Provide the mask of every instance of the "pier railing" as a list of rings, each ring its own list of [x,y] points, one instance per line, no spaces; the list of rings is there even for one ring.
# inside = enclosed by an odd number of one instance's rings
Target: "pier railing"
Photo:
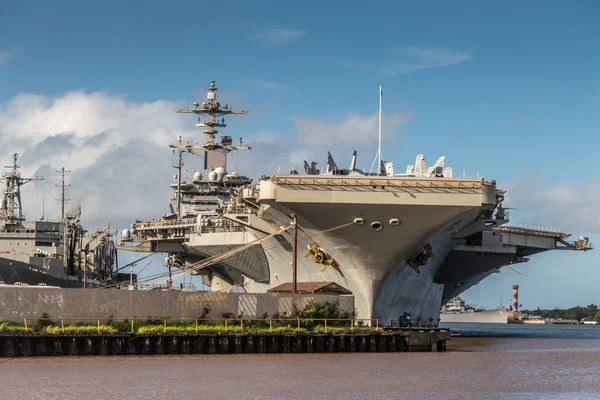
[[[377,332],[381,330],[378,319],[312,318],[135,318],[110,318],[23,318],[23,328],[25,333],[50,333],[54,334],[75,333],[130,333],[134,334],[163,333],[209,333],[280,332],[321,332],[344,331],[372,331]]]

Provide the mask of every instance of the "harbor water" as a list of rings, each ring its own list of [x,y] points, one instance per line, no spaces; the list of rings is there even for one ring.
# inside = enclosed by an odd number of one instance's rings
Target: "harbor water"
[[[65,357],[0,359],[0,387],[7,398],[46,399],[118,398],[139,399],[203,398],[209,396],[224,399],[413,399],[434,398],[457,399],[592,399],[600,397],[600,381],[596,378],[600,367],[600,326],[528,326],[520,325],[467,324],[450,326],[460,335],[450,340],[447,353],[404,353],[229,355],[114,357]]]

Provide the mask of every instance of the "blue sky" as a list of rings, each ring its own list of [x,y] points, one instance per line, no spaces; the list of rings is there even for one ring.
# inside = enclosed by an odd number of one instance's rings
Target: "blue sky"
[[[253,173],[270,173],[276,164],[286,169],[308,154],[321,161],[327,148],[344,164],[352,149],[359,149],[359,166],[369,167],[376,150],[376,130],[357,126],[356,120],[376,121],[378,85],[384,86],[384,155],[401,170],[422,152],[430,163],[444,154],[457,175],[479,173],[508,187],[513,220],[555,226],[592,237],[600,231],[600,184],[596,167],[600,128],[600,4],[593,1],[564,2],[544,1],[490,3],[476,2],[422,2],[418,4],[346,2],[256,3],[231,1],[204,8],[202,2],[95,2],[28,2],[7,1],[0,3],[0,124],[1,154],[4,160],[14,147],[23,146],[24,157],[34,164],[32,147],[41,148],[42,139],[69,142],[74,182],[88,182],[98,168],[111,171],[115,160],[160,158],[160,145],[180,132],[193,136],[192,128],[173,121],[160,110],[186,105],[202,97],[209,80],[216,79],[222,98],[237,107],[250,109],[250,115],[230,121],[231,134],[253,139],[255,155],[278,149],[287,155],[260,169],[249,156],[234,156],[239,164],[254,163]],[[600,280],[598,256],[555,252],[531,259],[529,278],[508,271],[478,285],[467,293],[467,300],[495,306],[501,291],[508,299],[511,284],[518,279],[523,288],[522,300],[542,307],[600,301],[591,282]],[[45,129],[44,121],[54,122],[61,104],[68,110],[94,110],[99,128],[73,124]],[[128,123],[116,121],[111,143],[89,155],[77,151],[76,142],[101,133],[101,121],[121,119]],[[166,211],[166,192],[159,192],[146,213],[158,206],[154,216]],[[171,157],[166,153],[159,175],[169,184]],[[139,175],[140,191],[151,191],[154,183]],[[36,165],[35,172],[44,172],[54,165],[50,159]],[[43,127],[20,131],[20,127],[33,121]],[[126,215],[117,213],[110,216],[123,225]],[[316,144],[314,135],[324,138],[323,146]],[[146,137],[141,127],[155,132]]]

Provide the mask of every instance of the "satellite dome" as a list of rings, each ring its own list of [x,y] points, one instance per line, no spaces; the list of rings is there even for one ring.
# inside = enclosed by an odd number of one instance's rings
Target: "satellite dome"
[[[228,289],[228,293],[247,293],[244,287],[243,287],[239,285],[233,285]]]
[[[196,182],[198,182],[202,180],[202,174],[199,172],[195,172],[193,175],[193,180]]]
[[[218,180],[218,175],[216,171],[212,171],[208,174],[209,180],[209,181],[213,182]]]
[[[220,181],[225,177],[227,173],[224,167],[218,167],[212,172],[216,172],[217,174],[217,179]]]

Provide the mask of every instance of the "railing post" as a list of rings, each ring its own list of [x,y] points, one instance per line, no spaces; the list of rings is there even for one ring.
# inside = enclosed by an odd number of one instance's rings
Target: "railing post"
[[[97,320],[97,325],[98,333],[100,333],[100,319]]]
[[[197,334],[198,330],[198,321],[196,318],[195,323],[195,331]]]
[[[132,318],[131,321],[131,333],[134,333],[134,318]]]
[[[228,321],[229,320],[225,319],[225,332],[229,331],[228,330]]]
[[[354,327],[354,319],[351,319],[350,321],[351,325],[350,326],[350,330],[353,331]]]
[[[297,323],[297,332],[301,331],[300,330],[300,318],[298,318]]]
[[[270,328],[269,329],[270,333],[272,333],[272,319],[269,320],[270,324]]]
[[[243,331],[243,319],[240,318],[240,333],[244,332]]]
[[[165,317],[163,320],[164,324],[163,325],[163,333],[166,333],[167,329],[167,325],[166,327],[167,321]]]
[[[61,320],[61,326],[63,335],[65,333],[64,328],[64,322],[65,321]]]
[[[380,320],[376,319],[376,331],[379,331],[379,321]]]
[[[324,332],[327,332],[327,319],[324,319]]]
[[[28,332],[27,327],[27,318],[23,318],[23,325],[25,325],[25,333],[27,333]]]

